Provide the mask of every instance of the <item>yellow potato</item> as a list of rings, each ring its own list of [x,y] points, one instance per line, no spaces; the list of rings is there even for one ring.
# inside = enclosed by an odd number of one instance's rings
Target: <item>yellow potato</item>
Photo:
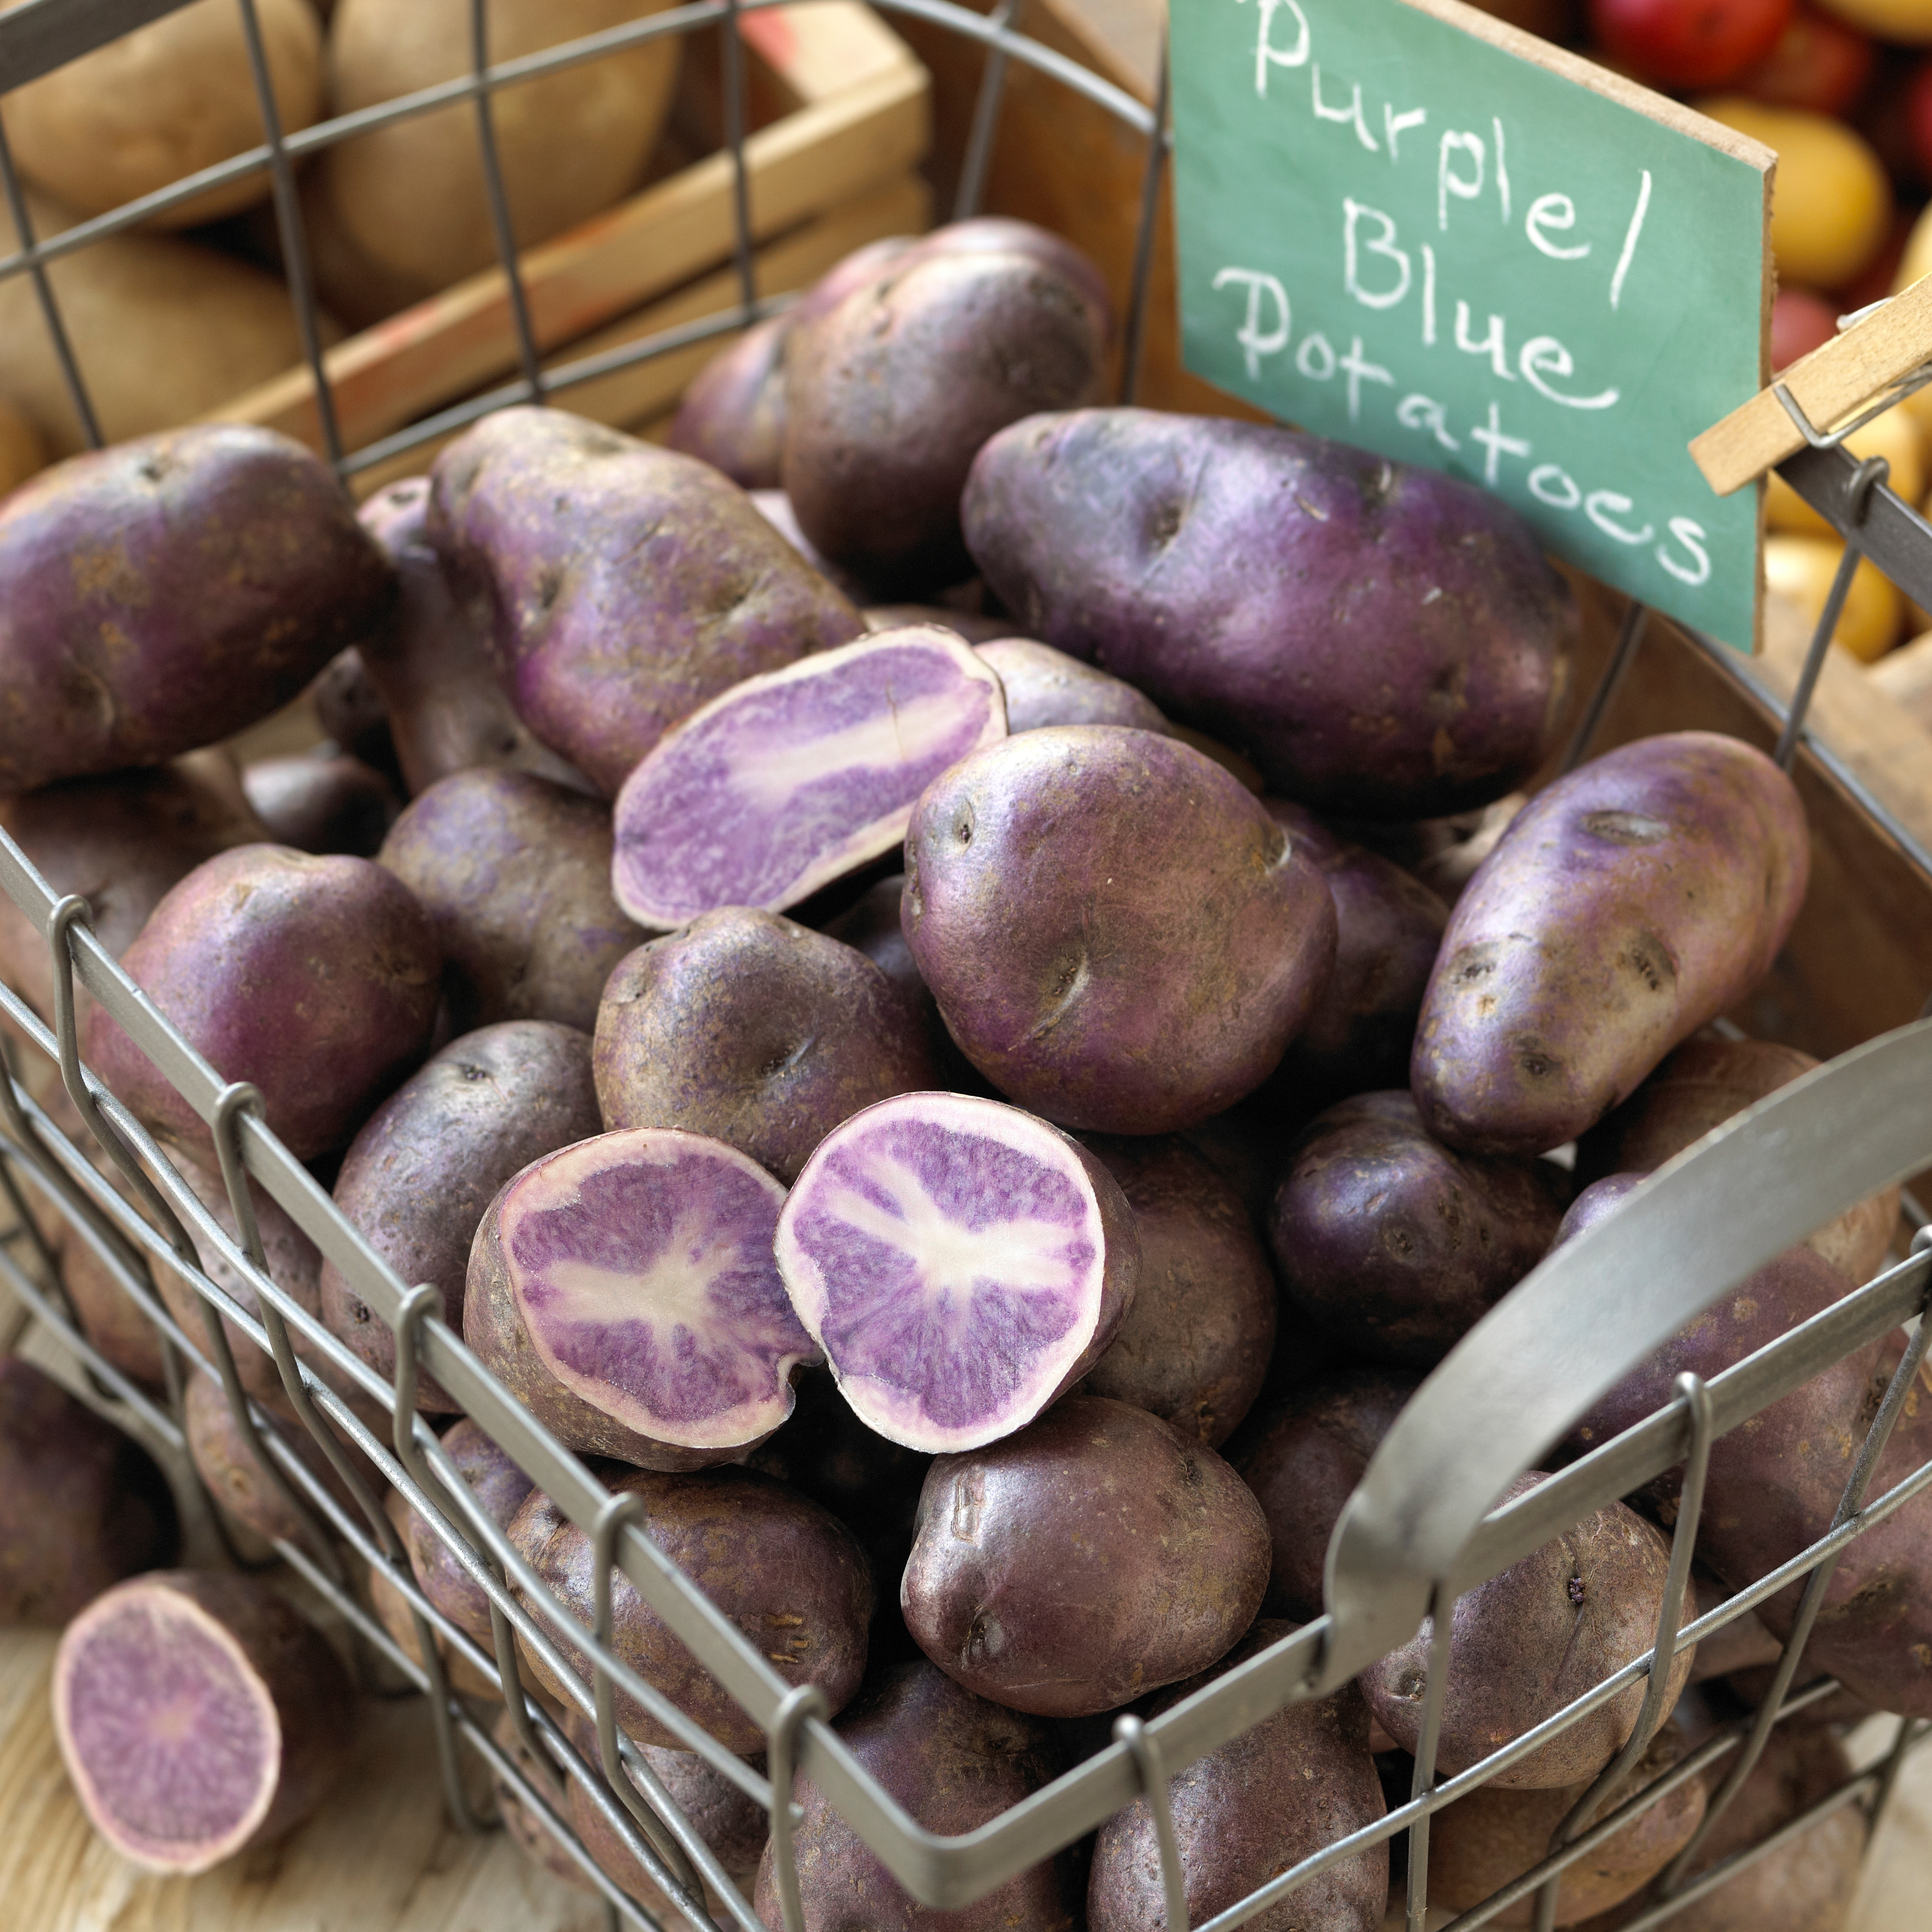
[[[262,143],[265,136],[236,0],[195,0],[195,3],[123,36],[6,96],[4,122],[19,166],[28,178],[65,206],[85,216],[105,212]],[[308,126],[320,116],[323,98],[320,26],[310,0],[257,0],[258,14],[278,107],[285,132]],[[266,170],[174,206],[152,225],[170,228],[196,225],[252,206],[272,192]]]
[[[610,206],[640,181],[668,112],[679,57],[675,36],[499,92],[494,97],[495,134],[518,243],[529,246]],[[490,264],[497,258],[480,160],[476,113],[467,103],[398,123],[328,151],[320,166],[322,185],[346,242],[373,265],[427,295]],[[350,112],[470,70],[470,0],[340,0],[330,28],[328,58],[336,112]],[[670,0],[491,0],[488,15],[490,58],[500,62],[662,10]]]
[[[0,495],[10,491],[46,466],[49,458],[45,442],[36,428],[17,407],[0,399]]]
[[[1780,535],[1767,538],[1764,553],[1766,580],[1770,594],[1784,597],[1801,609],[1813,625],[1821,615],[1844,549],[1836,540],[1807,536]],[[1904,604],[1898,588],[1867,558],[1858,563],[1833,640],[1868,664],[1882,656],[1899,639]]]
[[[1845,447],[1859,460],[1882,456],[1890,465],[1888,486],[1904,500],[1916,506],[1926,485],[1922,429],[1918,422],[1902,409],[1894,407],[1846,439]],[[1769,476],[1766,506],[1767,521],[1773,530],[1831,537],[1837,535],[1826,520],[1808,505],[1774,471]]]
[[[1883,166],[1870,145],[1846,124],[1822,114],[1775,107],[1740,96],[1722,96],[1696,104],[1706,115],[1772,148],[1778,154],[1771,226],[1772,246],[1781,278],[1820,288],[1833,288],[1856,274],[1875,257],[1889,232],[1892,193]]]
[[[1815,0],[1821,10],[1880,38],[1910,44],[1932,42],[1932,0]]]

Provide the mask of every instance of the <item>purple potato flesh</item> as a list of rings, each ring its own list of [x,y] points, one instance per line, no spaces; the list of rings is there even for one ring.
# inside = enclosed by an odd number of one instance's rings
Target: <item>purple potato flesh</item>
[[[568,1447],[661,1468],[690,1468],[728,1460],[771,1434],[791,1412],[790,1372],[820,1358],[788,1300],[771,1251],[784,1187],[751,1158],[718,1142],[676,1130],[640,1129],[602,1135],[535,1161],[503,1186],[483,1218],[471,1256],[464,1312],[465,1340]]]
[[[940,773],[1006,732],[998,676],[957,635],[934,627],[878,634],[739,684],[668,733],[626,782],[616,802],[612,878],[618,903],[640,925],[671,928],[724,905],[782,910],[901,843],[916,800]]]
[[[1000,1102],[954,1094],[921,1093],[878,1102],[834,1129],[805,1166],[778,1220],[776,1258],[793,1305],[861,1420],[887,1439],[928,1453],[976,1448],[1023,1427],[1089,1370],[1107,1349],[1132,1304],[1141,1267],[1139,1234],[1124,1194],[1099,1160],[1044,1123]]]
[[[1129,683],[1047,645],[1026,638],[1004,636],[975,646],[998,674],[1006,695],[1009,731],[1016,733],[1055,724],[1114,724],[1166,734],[1169,728],[1160,709]]]

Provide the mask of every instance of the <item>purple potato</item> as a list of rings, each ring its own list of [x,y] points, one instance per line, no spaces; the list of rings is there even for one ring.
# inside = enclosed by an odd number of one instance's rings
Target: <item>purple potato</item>
[[[441,1319],[460,1334],[467,1270],[476,1230],[496,1190],[534,1160],[601,1132],[586,1035],[553,1022],[519,1020],[466,1034],[438,1052],[382,1104],[362,1127],[344,1158],[333,1192],[336,1206],[368,1244],[406,1284],[434,1283],[442,1294]],[[332,1262],[320,1265],[318,1310],[332,1331],[385,1379],[393,1380],[396,1358],[393,1333],[356,1294]],[[417,1406],[426,1414],[458,1411],[460,1406],[427,1374],[419,1377]]]
[[[434,466],[428,524],[429,538],[468,600],[488,613],[497,660],[515,710],[531,731],[610,796],[667,729],[733,685],[862,634],[859,611],[800,559],[739,490],[707,465],[558,410],[518,406],[488,416],[441,453]]]
[[[1424,1367],[1434,1364],[1550,1250],[1563,1216],[1561,1171],[1539,1160],[1462,1154],[1439,1144],[1425,1130],[1409,1093],[1358,1094],[1319,1114],[1294,1144],[1268,1214],[1268,1234],[1286,1298],[1310,1320],[1372,1360]]]
[[[482,1218],[470,1256],[464,1311],[464,1339],[482,1361],[567,1447],[661,1470],[692,1469],[739,1459],[774,1431],[792,1411],[791,1371],[820,1359],[788,1299],[771,1252],[784,1187],[749,1157],[720,1142],[683,1132],[644,1129],[601,1135],[534,1161],[501,1186]]]
[[[854,904],[825,925],[826,934],[862,953],[881,970],[904,1001],[937,1023],[936,1006],[916,964],[901,920],[905,875],[896,872],[873,884]]]
[[[445,960],[445,990],[457,1031],[514,1020],[547,1020],[590,1032],[605,979],[642,937],[610,892],[612,832],[609,807],[536,773],[484,766],[452,773],[418,796],[398,819],[377,856],[414,894],[434,921]]]
[[[1422,1006],[1411,1081],[1424,1122],[1436,1138],[1478,1154],[1538,1154],[1575,1138],[1627,1098],[1667,1052],[1744,994],[1766,971],[1802,904],[1810,864],[1804,812],[1790,780],[1767,756],[1735,738],[1684,731],[1628,743],[1558,779],[1516,817],[1455,906]]]
[[[1170,728],[1160,710],[1132,686],[1075,658],[1030,638],[1004,635],[975,646],[998,674],[1006,695],[1009,731],[1021,732],[1053,725],[1112,724],[1166,734]]]
[[[828,1131],[874,1102],[936,1084],[926,1019],[879,968],[852,948],[772,914],[732,907],[703,915],[686,928],[633,952],[612,973],[598,1010],[595,1062],[596,1093],[605,1128],[666,1127],[710,1135],[749,1154],[789,1184]]]
[[[916,800],[951,766],[1006,736],[1005,711],[998,676],[955,634],[933,627],[876,634],[739,684],[668,731],[627,779],[616,802],[612,878],[619,904],[640,925],[671,928],[725,905],[782,910],[902,844]]]
[[[394,594],[394,572],[356,523],[352,506],[329,467],[292,438],[260,428],[226,425],[180,428],[69,459],[32,478],[0,504],[0,793],[21,793],[63,779],[155,764],[232,734],[291,700],[331,659],[380,620]]]
[[[344,854],[361,857],[374,856],[400,806],[386,777],[358,758],[341,754],[329,756],[308,754],[260,759],[242,769],[242,782],[245,796],[271,841],[314,854]]]
[[[233,1519],[263,1539],[313,1545],[308,1517],[291,1503],[244,1434],[218,1380],[197,1370],[188,1378],[183,1408],[184,1431],[191,1462],[210,1494]],[[263,1393],[253,1398],[266,1415],[266,1429],[285,1442],[310,1473],[352,1517],[357,1517],[355,1498],[284,1396]],[[374,1472],[364,1463],[364,1478],[374,1478]]]
[[[835,1128],[806,1164],[778,1216],[775,1256],[792,1305],[858,1417],[875,1432],[916,1450],[940,1452],[976,1448],[1022,1428],[1096,1365],[1106,1352],[1133,1303],[1141,1269],[1141,1244],[1132,1209],[1100,1160],[1046,1124],[997,1101],[929,1092],[880,1101]]]
[[[1265,1378],[1277,1331],[1275,1276],[1239,1196],[1197,1154],[1177,1138],[1132,1139],[1094,1137],[1087,1143],[1120,1186],[1139,1232],[1142,1262],[1136,1294],[1113,1341],[1078,1386],[1082,1394],[1118,1399],[1148,1409],[1218,1450],[1252,1407]]]
[[[238,847],[200,865],[167,892],[122,961],[129,974],[224,1079],[251,1081],[262,1092],[265,1122],[298,1159],[310,1160],[344,1145],[370,1108],[422,1054],[436,1014],[441,956],[429,916],[404,886],[379,866],[351,856],[312,857],[271,844]],[[84,1056],[104,1083],[136,1113],[191,1149],[212,1148],[208,1130],[198,1114],[102,1008],[86,1016]]]
[[[1120,1402],[1070,1396],[1019,1433],[977,1450],[938,1457],[925,1480],[914,1550],[901,1585],[901,1603],[909,1631],[931,1659],[965,1688],[1012,1708],[1060,1718],[1108,1712],[1214,1664],[1252,1624],[1265,1592],[1269,1563],[1268,1528],[1258,1503],[1221,1457],[1160,1418]]]
[[[1334,902],[1318,874],[1252,796],[1214,761],[1174,739],[1115,726],[1051,727],[1014,736],[954,766],[924,794],[908,827],[904,927],[915,959],[955,1040],[976,1068],[1017,1102],[1070,1127],[1117,1133],[1172,1132],[1221,1112],[1265,1078],[1314,1006],[1334,962]]]
[[[747,490],[774,490],[778,484],[785,422],[784,352],[796,316],[792,310],[755,324],[704,368],[685,391],[668,440],[669,448],[708,463]]]
[[[361,760],[392,778],[399,775],[399,766],[386,700],[371,676],[362,649],[352,645],[332,658],[309,687],[308,700],[323,736],[346,754]],[[368,514],[365,509],[360,520],[369,529]]]
[[[1274,789],[1317,810],[1390,818],[1434,816],[1488,801],[1510,790],[1538,764],[1563,697],[1576,606],[1526,524],[1497,499],[1466,483],[1284,428],[1138,410],[1112,408],[1032,417],[994,436],[975,461],[961,508],[968,544],[988,584],[1027,634],[1126,680],[1178,722],[1201,728],[1248,756]]]
[[[449,1545],[397,1491],[388,1499],[416,1582],[430,1604],[488,1652],[494,1652],[489,1598],[451,1552]],[[476,1503],[499,1528],[506,1528],[535,1486],[482,1427],[465,1417],[448,1430],[441,1438],[441,1445],[470,1490]],[[466,1526],[451,1508],[444,1511],[460,1528]]]
[[[346,1672],[332,1648],[268,1584],[253,1575],[156,1571],[109,1589],[67,1626],[54,1660],[52,1701],[57,1739],[76,1793],[94,1826],[118,1853],[146,1870],[168,1876],[200,1874],[245,1849],[275,1840],[316,1809],[347,1766],[356,1699]]]

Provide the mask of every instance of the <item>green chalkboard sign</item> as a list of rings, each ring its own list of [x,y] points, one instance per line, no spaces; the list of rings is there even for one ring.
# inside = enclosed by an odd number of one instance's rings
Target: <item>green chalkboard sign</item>
[[[1486,484],[1521,512],[1553,553],[1733,646],[1756,646],[1762,492],[1714,496],[1687,453],[1690,439],[1751,397],[1766,381],[1770,150],[1452,0],[1170,0],[1176,196],[1184,354],[1191,370],[1286,422]]]

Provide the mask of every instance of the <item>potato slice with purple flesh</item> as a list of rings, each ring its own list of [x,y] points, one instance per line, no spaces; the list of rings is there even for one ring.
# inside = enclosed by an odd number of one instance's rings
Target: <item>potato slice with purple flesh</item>
[[[566,1446],[660,1470],[692,1469],[736,1459],[768,1436],[791,1413],[791,1370],[820,1359],[788,1301],[771,1252],[784,1187],[753,1160],[720,1142],[674,1130],[636,1129],[596,1136],[534,1162],[503,1186],[484,1216],[471,1255],[464,1310],[465,1341]]]
[[[1108,1348],[1131,1304],[1140,1271],[1141,1246],[1132,1208],[1100,1160],[1047,1124],[998,1101],[930,1092],[878,1102],[833,1130],[805,1166],[778,1220],[776,1256],[791,1301],[859,1418],[879,1435],[916,1450],[944,1453],[980,1447],[1023,1427],[1091,1368]]]
[[[781,911],[901,843],[915,802],[932,781],[961,759],[1006,736],[1004,700],[998,675],[958,635],[934,626],[878,634],[740,684],[671,730],[630,776],[616,801],[613,881],[618,903],[640,924],[667,929],[728,904]]]

